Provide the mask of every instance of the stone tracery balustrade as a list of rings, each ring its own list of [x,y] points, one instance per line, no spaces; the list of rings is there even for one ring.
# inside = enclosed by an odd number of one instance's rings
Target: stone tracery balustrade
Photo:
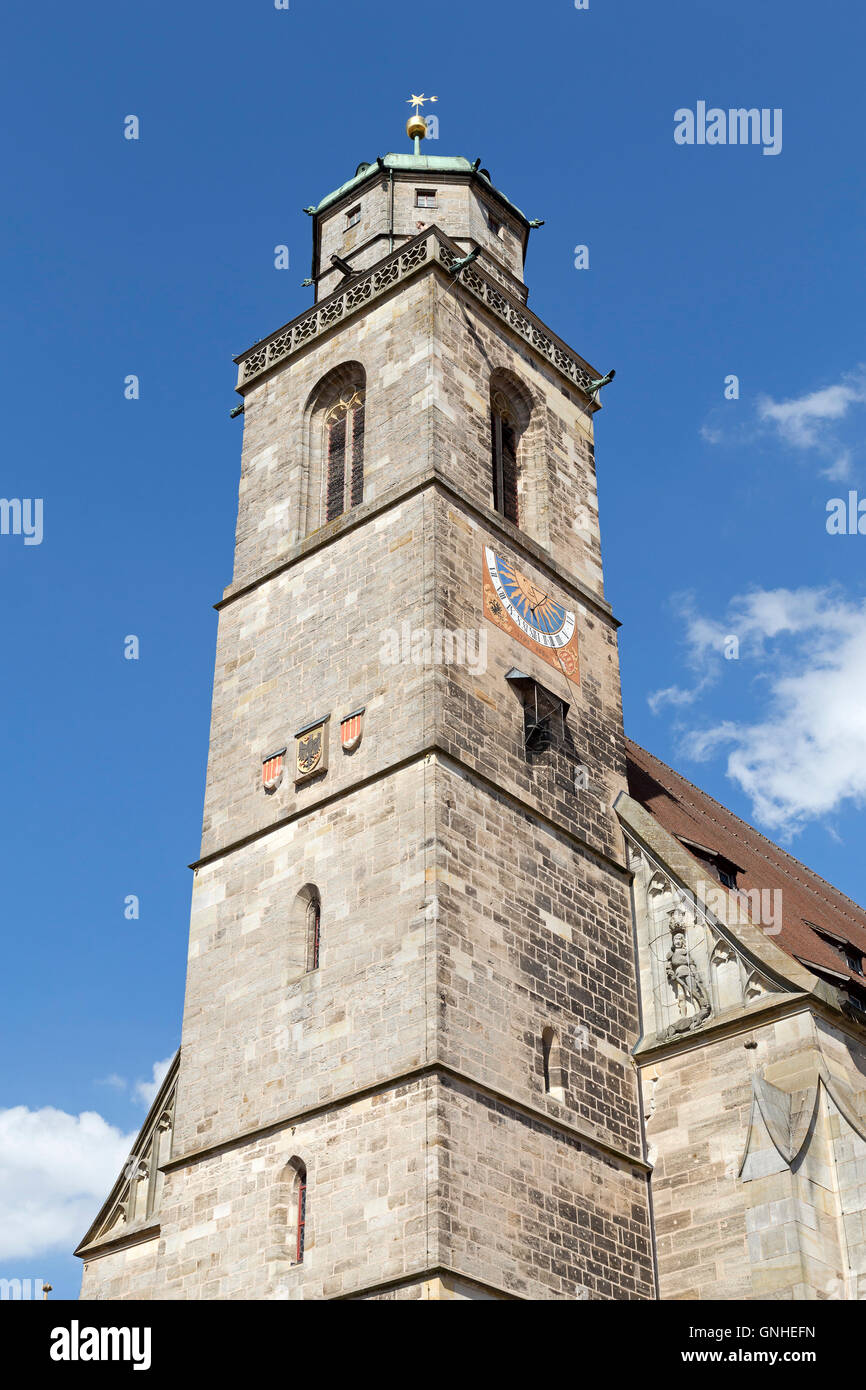
[[[333,295],[235,359],[238,366],[238,389],[249,385],[258,377],[289,357],[301,347],[378,297],[395,284],[405,279],[425,262],[436,260],[447,272],[459,257],[433,232],[427,232],[372,270],[362,273]],[[582,391],[588,394],[593,378],[591,373],[532,313],[471,267],[466,267],[461,274],[460,283]]]

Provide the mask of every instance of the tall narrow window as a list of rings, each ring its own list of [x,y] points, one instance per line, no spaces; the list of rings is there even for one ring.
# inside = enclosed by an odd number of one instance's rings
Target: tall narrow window
[[[494,509],[515,525],[519,524],[518,501],[517,445],[518,439],[516,425],[510,403],[502,391],[495,391],[491,400],[491,441],[493,497]]]
[[[273,1255],[282,1261],[287,1256],[293,1264],[303,1262],[307,1240],[307,1168],[300,1157],[294,1156],[278,1169],[271,1199],[271,1219],[274,1238]]]
[[[555,1041],[555,1032],[550,1028],[545,1028],[542,1035],[543,1071],[545,1093],[551,1091],[550,1077],[550,1066],[551,1054]]]
[[[306,1223],[307,1186],[306,1171],[304,1168],[298,1176],[297,1234],[296,1239],[296,1263],[303,1262],[305,1245]]]
[[[302,465],[299,534],[306,535],[344,515],[349,509],[363,502],[365,477],[366,374],[362,362],[349,360],[334,366],[316,385],[308,396],[304,411],[306,442]]]
[[[307,922],[307,971],[317,970],[319,966],[321,939],[321,902],[319,896],[316,894],[309,899],[306,910]]]
[[[567,1078],[563,1068],[560,1047],[556,1033],[552,1027],[546,1027],[542,1034],[542,1053],[544,1088],[545,1092],[558,1101],[564,1102]]]
[[[327,477],[325,519],[330,522],[363,501],[364,465],[365,406],[363,391],[346,390],[328,412],[325,423],[327,444]]]

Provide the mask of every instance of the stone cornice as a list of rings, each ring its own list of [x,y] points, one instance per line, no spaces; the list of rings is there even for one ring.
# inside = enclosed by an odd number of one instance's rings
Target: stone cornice
[[[414,1285],[421,1281],[437,1278],[450,1279],[499,1296],[504,1300],[523,1301],[533,1296],[529,1294],[518,1294],[502,1285],[493,1283],[464,1273],[455,1265],[436,1264],[432,1265],[420,1265],[399,1276],[369,1284],[361,1285],[349,1292],[334,1295],[331,1301],[355,1301],[368,1294],[391,1291]],[[301,1265],[291,1266],[300,1269]]]
[[[406,756],[382,767],[359,779],[292,810],[265,826],[261,826],[236,840],[213,849],[187,866],[195,872],[295,822],[327,808],[333,804],[411,767],[423,764],[428,757],[435,756],[445,766],[473,780],[475,784],[500,797],[520,813],[533,818],[538,824],[546,826],[569,841],[573,846],[602,866],[617,873],[627,885],[631,877],[628,867],[592,844],[567,826],[547,815],[543,809],[515,791],[494,782],[477,768],[458,757],[434,738],[430,743],[424,743]]]
[[[777,994],[755,1001],[744,1009],[730,1011],[689,1034],[662,1040],[651,1038],[642,1041],[632,1050],[632,1056],[640,1066],[704,1048],[722,1040],[740,1035],[751,1035],[755,1030],[788,1016],[817,1011],[818,1003],[811,995],[802,992],[791,994]]]
[[[342,287],[234,359],[239,368],[236,390],[242,394],[268,373],[332,329],[347,322],[384,295],[423,270],[435,268],[446,275],[462,254],[461,249],[436,226],[432,226],[366,271],[360,272]],[[459,284],[497,319],[511,329],[573,386],[586,394],[591,411],[601,407],[598,401],[589,397],[589,387],[599,374],[545,325],[526,305],[472,265],[462,271]]]
[[[137,1226],[115,1237],[97,1239],[90,1244],[83,1243],[74,1250],[73,1254],[86,1262],[122,1249],[153,1241],[159,1238],[161,1228],[159,1222],[151,1221],[144,1225]]]
[[[358,505],[294,544],[284,557],[249,579],[228,586],[214,608],[219,611],[301,562],[310,555],[360,526],[430,488],[469,512],[488,529],[496,532],[509,544],[518,548],[522,557],[541,569],[574,600],[593,610],[598,617],[608,621],[617,629],[621,626],[606,600],[588,586],[577,576],[561,568],[547,550],[499,513],[469,499],[435,469],[435,465],[423,469],[407,480],[396,484],[377,499]]]
[[[384,1077],[311,1105],[201,1147],[174,1156],[160,1168],[162,1172],[168,1173],[242,1146],[253,1140],[271,1138],[284,1129],[333,1110],[341,1109],[377,1094],[431,1078],[459,1084],[479,1092],[528,1119],[557,1131],[624,1166],[648,1173],[651,1167],[642,1155],[630,1152],[593,1131],[491,1086],[466,1071],[457,1069],[442,1061],[431,1061]],[[565,1106],[556,1105],[558,1109],[565,1110]]]

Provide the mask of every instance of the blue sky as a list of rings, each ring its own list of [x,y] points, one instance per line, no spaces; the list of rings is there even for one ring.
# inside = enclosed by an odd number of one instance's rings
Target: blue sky
[[[199,842],[216,619],[211,607],[230,578],[241,437],[231,357],[308,306],[310,221],[300,212],[381,152],[405,149],[409,92],[438,93],[439,154],[481,155],[496,184],[545,227],[533,234],[527,270],[532,308],[600,370],[617,369],[596,428],[607,593],[620,620],[626,730],[858,899],[866,896],[861,846],[866,775],[864,536],[826,533],[827,500],[866,488],[864,307],[862,7],[789,1],[626,0],[453,3],[415,14],[403,4],[312,0],[167,5],[73,7],[53,2],[14,11],[6,21],[4,290],[7,307],[3,496],[43,499],[43,543],[0,535],[3,606],[2,727],[5,964],[2,1013],[4,1074],[0,1090],[0,1276],[50,1279],[59,1297],[76,1295],[80,1268],[67,1252],[94,1215],[141,1120],[157,1066],[179,1043],[191,873]],[[674,112],[697,105],[783,109],[783,149],[674,144]],[[274,245],[290,246],[290,270],[274,269]],[[126,115],[140,117],[140,140],[123,140]],[[122,659],[127,634],[140,638],[140,660]],[[140,377],[140,400],[124,400],[124,377]],[[589,270],[574,269],[574,246],[589,247]],[[139,920],[123,916],[128,894],[140,897]],[[739,377],[739,399],[725,400],[725,377]],[[722,655],[729,635],[740,640],[738,660]]]

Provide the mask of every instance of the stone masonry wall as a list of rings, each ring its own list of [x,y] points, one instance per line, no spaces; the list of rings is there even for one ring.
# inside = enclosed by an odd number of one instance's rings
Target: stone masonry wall
[[[447,235],[469,248],[470,240],[484,248],[483,268],[523,298],[522,227],[496,200],[463,182],[452,182],[435,170],[421,170],[410,178],[394,173],[394,244],[396,248],[418,234],[422,228],[435,224]],[[348,195],[321,216],[318,300],[336,291],[344,277],[329,262],[333,253],[349,261],[355,270],[367,269],[390,252],[390,183],[387,173],[365,185],[358,195]],[[436,207],[415,207],[416,188],[436,190]],[[360,222],[347,227],[347,212],[360,205]],[[491,217],[501,225],[498,233],[491,225]]]
[[[831,1062],[835,1075],[844,1079],[863,1116],[866,1048],[807,1009],[726,1037],[702,1038],[686,1051],[646,1062],[641,1070],[651,1159],[654,1163],[652,1187],[662,1299],[815,1299],[856,1297],[860,1270],[866,1271],[862,1232],[866,1175],[866,1144],[844,1121],[822,1087],[816,1092],[816,1068],[822,1058]],[[753,1072],[795,1099],[794,1112],[818,1102],[804,1147],[792,1164],[779,1153],[751,1099]]]
[[[425,959],[428,946],[425,900],[425,818],[423,768],[415,763],[383,782],[374,782],[198,870],[195,882],[174,1151],[175,1157],[362,1088],[424,1061],[426,1049]],[[304,974],[293,935],[297,930],[296,896],[307,883],[317,886],[322,902],[320,967]]]

